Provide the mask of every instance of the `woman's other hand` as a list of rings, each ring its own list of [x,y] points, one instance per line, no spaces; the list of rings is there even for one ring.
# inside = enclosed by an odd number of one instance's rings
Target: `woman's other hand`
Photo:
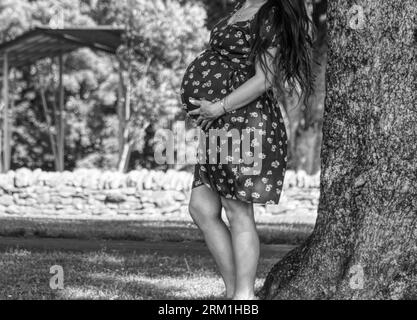
[[[220,103],[213,103],[206,100],[198,100],[191,98],[188,100],[194,105],[199,106],[199,108],[189,112],[188,114],[191,116],[198,116],[198,119],[196,121],[197,126],[199,126],[204,130],[208,130],[214,121],[220,117],[224,114],[224,110]]]

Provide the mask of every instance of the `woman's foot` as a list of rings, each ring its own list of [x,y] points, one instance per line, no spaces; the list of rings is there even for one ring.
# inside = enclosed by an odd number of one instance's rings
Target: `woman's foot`
[[[261,300],[255,295],[237,295],[233,297],[232,300]]]

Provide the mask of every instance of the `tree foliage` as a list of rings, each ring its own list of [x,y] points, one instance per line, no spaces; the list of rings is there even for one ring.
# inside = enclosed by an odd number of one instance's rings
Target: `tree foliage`
[[[124,43],[118,53],[122,75],[122,90],[125,104],[129,101],[127,121],[126,125],[128,132],[124,142],[133,146],[135,150],[143,148],[144,136],[147,127],[162,118],[166,121],[173,120],[180,110],[179,105],[179,89],[182,76],[187,65],[204,46],[208,38],[208,34],[204,25],[205,21],[205,12],[201,7],[187,3],[182,5],[175,1],[170,1],[157,0],[152,2],[144,0],[128,0],[121,3],[117,1],[112,2],[115,23],[125,27]]]
[[[64,77],[66,118],[65,157],[65,167],[70,170],[75,167],[96,167],[109,169],[120,167],[123,149],[129,149],[123,165],[127,170],[137,166],[155,167],[152,157],[154,131],[161,127],[171,127],[172,121],[180,116],[179,91],[180,81],[186,66],[207,43],[209,29],[234,6],[236,0],[170,0],[166,1],[130,0],[117,1],[113,0],[0,0],[0,41],[10,40],[31,28],[41,25],[56,27],[108,25],[122,27],[127,31],[124,43],[117,57],[92,52],[87,49],[78,50],[66,56],[64,61],[65,73]],[[12,169],[23,166],[54,170],[54,160],[47,120],[47,116],[53,119],[53,104],[58,75],[55,60],[47,59],[34,65],[12,72],[11,90],[14,104],[14,125],[12,149]],[[290,163],[293,168],[302,168],[310,172],[317,172],[320,137],[324,86],[322,80],[318,92],[309,109],[292,108],[296,101],[290,101],[289,127],[291,132]],[[45,90],[49,110],[45,115],[40,94],[40,84]],[[325,46],[321,46],[318,53],[321,64],[325,64]],[[325,0],[313,2],[319,8]],[[119,124],[121,116],[126,118],[126,123]],[[318,68],[317,72],[323,76],[323,68]],[[126,113],[126,102],[130,110]],[[123,80],[120,88],[120,75]],[[125,112],[121,115],[123,105]]]
[[[123,80],[130,80],[131,117],[129,123],[129,139],[134,142],[135,155],[139,156],[145,147],[144,138],[145,130],[150,124],[156,128],[177,114],[180,110],[178,92],[183,69],[193,56],[201,50],[208,36],[205,26],[205,11],[202,6],[191,3],[181,5],[176,1],[117,1],[27,0],[0,0],[0,41],[7,41],[36,26],[43,25],[54,27],[109,25],[120,26],[127,28],[126,44],[120,51],[118,58],[84,49],[78,50],[66,56],[64,63],[65,73],[64,77],[66,118],[65,161],[67,170],[78,166],[89,167],[116,168],[118,158],[118,129],[117,107],[127,95],[120,95],[118,86],[120,69],[132,71],[130,75],[123,73]],[[23,166],[53,170],[53,155],[48,135],[48,128],[40,94],[40,86],[45,89],[51,118],[57,77],[57,69],[52,58],[14,71],[11,75],[11,91],[14,102],[12,168]],[[139,163],[133,159],[131,165]]]

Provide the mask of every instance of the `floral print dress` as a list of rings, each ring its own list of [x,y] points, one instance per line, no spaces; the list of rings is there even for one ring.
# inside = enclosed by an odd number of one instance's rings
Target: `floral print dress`
[[[249,203],[268,204],[278,204],[282,190],[287,161],[287,136],[283,118],[276,100],[271,92],[267,92],[240,109],[227,113],[215,121],[210,129],[233,130],[241,135],[240,141],[225,141],[220,138],[216,141],[216,148],[207,148],[212,138],[206,131],[206,150],[200,150],[200,162],[195,166],[193,188],[205,185],[215,191],[221,196],[227,199],[234,199]],[[228,24],[230,18],[240,7],[244,1],[239,1],[233,12],[218,22],[211,32],[209,44],[209,48],[199,55],[186,70],[182,84],[181,93],[183,108],[187,111],[197,108],[189,102],[189,98],[202,99],[215,102],[220,100],[255,75],[255,64],[248,59],[255,36],[251,29],[256,15],[251,19]],[[271,20],[275,10],[271,10],[271,16],[262,23],[261,33],[272,46],[278,46],[277,35],[272,33]],[[250,164],[245,163],[242,152],[238,160],[232,150],[237,146],[242,150],[248,150],[242,144],[249,145],[253,148],[248,152],[254,161]],[[218,158],[225,146],[230,147],[224,161],[206,161],[206,159]],[[256,131],[257,135],[249,134]]]

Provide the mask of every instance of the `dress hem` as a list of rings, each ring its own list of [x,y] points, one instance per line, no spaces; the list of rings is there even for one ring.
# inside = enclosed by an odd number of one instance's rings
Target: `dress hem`
[[[210,186],[208,184],[202,183],[202,184],[195,186],[194,186],[191,188],[192,190],[203,186],[207,187],[211,190],[216,193],[221,197],[227,200],[233,200],[240,201],[246,203],[259,205],[263,206],[270,205],[279,205],[280,197],[281,199],[281,193],[278,197],[278,201],[273,203],[270,203],[258,201],[257,200],[249,201],[245,198],[239,195],[236,195],[234,192],[234,198],[227,197],[217,190],[215,190]]]

